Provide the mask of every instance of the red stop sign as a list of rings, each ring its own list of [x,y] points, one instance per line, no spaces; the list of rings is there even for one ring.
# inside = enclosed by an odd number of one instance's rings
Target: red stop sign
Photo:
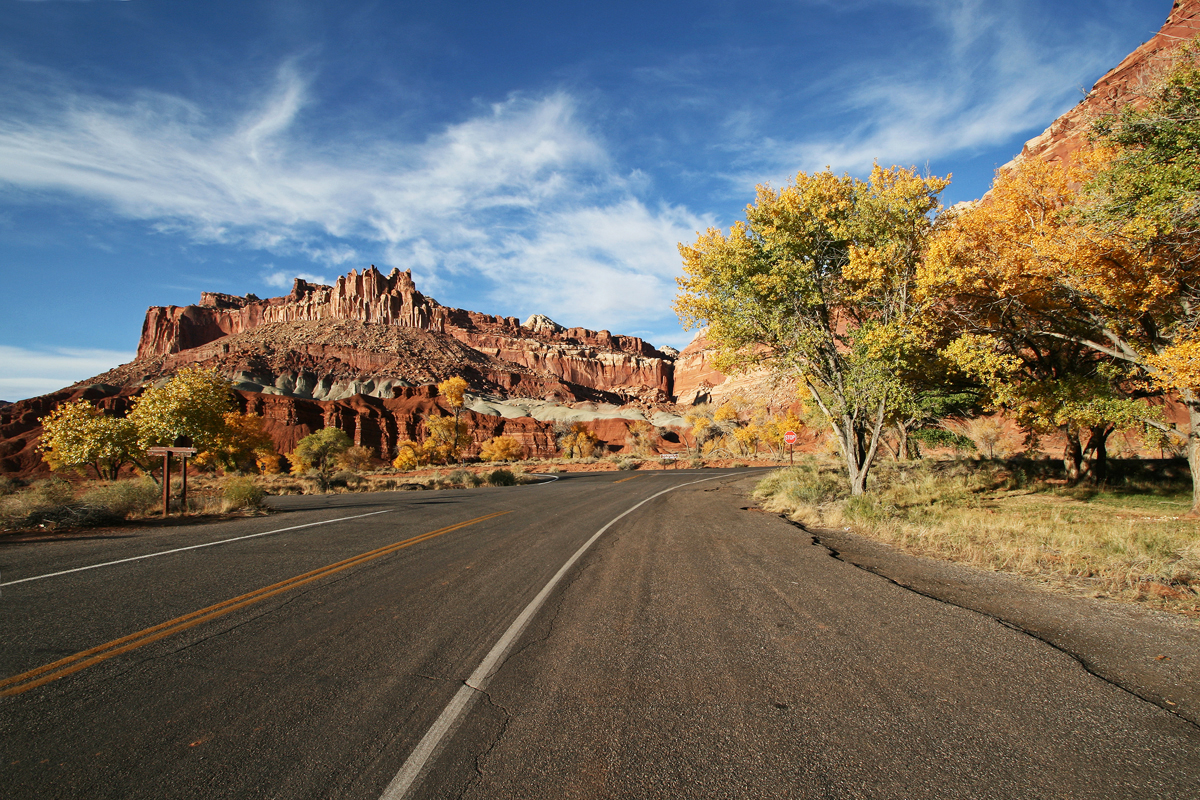
[[[784,437],[784,441],[789,445],[793,444],[797,441],[798,437],[796,432],[790,430],[785,432]]]

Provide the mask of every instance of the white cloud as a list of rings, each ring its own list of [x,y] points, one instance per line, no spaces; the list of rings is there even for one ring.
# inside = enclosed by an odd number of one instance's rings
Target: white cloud
[[[629,176],[618,173],[601,142],[580,122],[573,97],[561,92],[535,98],[514,96],[418,142],[372,141],[350,149],[313,143],[305,137],[306,81],[292,65],[283,66],[272,89],[234,120],[222,121],[212,111],[177,97],[144,91],[122,102],[100,98],[47,82],[45,73],[8,101],[8,113],[0,116],[0,182],[22,190],[53,191],[93,198],[122,215],[203,240],[310,258],[313,262],[342,271],[359,264],[363,249],[387,253],[392,266],[415,269],[428,292],[474,274],[490,277],[512,299],[592,325],[620,326],[642,314],[668,315],[670,280],[680,263],[674,244],[702,225],[698,219],[679,208],[650,208],[634,198]],[[271,270],[261,275],[266,285],[283,287],[296,275]]]
[[[832,166],[835,171],[866,172],[874,162],[909,165],[1002,144],[1021,134],[1035,135],[1082,96],[1077,90],[1117,63],[1124,54],[1114,47],[1111,33],[1096,27],[1085,27],[1083,36],[1073,41],[1055,40],[1036,27],[1044,16],[1020,0],[894,0],[894,4],[912,6],[915,13],[926,14],[939,35],[910,44],[913,51],[890,50],[876,63],[857,59],[835,70],[819,89],[823,112],[851,120],[831,137],[825,124],[819,134],[790,139],[762,137],[743,143],[745,170],[730,177],[742,186],[761,181],[764,170],[785,177],[799,169],[810,171]],[[849,13],[851,6],[838,3],[840,9]]]
[[[136,354],[131,352],[90,349],[69,349],[59,348],[39,350],[0,345],[0,379],[0,399],[15,401],[55,391],[133,360]]]

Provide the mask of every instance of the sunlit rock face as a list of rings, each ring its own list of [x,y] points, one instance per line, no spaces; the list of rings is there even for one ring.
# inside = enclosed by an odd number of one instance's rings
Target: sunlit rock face
[[[1039,158],[1048,161],[1062,161],[1086,144],[1090,122],[1100,114],[1107,113],[1129,102],[1133,94],[1167,63],[1177,46],[1200,33],[1200,0],[1175,0],[1165,23],[1157,34],[1137,48],[1097,81],[1082,101],[1054,121],[1043,133],[1027,142],[1016,159]]]
[[[580,328],[565,328],[542,315],[534,315],[523,325],[514,317],[500,317],[443,306],[417,291],[410,272],[395,270],[385,276],[372,267],[359,274],[356,270],[338,278],[333,286],[316,285],[297,279],[290,295],[266,299],[203,292],[199,305],[149,308],[138,349],[139,361],[194,351],[230,336],[248,333],[276,323],[332,323],[342,321],[443,334],[492,359],[587,389],[648,402],[666,402],[672,399],[673,358],[640,339]],[[352,350],[357,346],[353,335],[323,345]]]

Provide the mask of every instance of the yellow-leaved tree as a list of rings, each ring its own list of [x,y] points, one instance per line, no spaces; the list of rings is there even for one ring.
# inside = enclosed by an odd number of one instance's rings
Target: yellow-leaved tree
[[[137,427],[139,445],[142,449],[159,446],[170,446],[180,437],[188,437],[201,454],[221,447],[221,440],[226,430],[225,414],[234,410],[230,384],[213,368],[185,367],[159,387],[149,387],[136,399],[128,417]]]
[[[437,417],[431,416],[426,419],[427,438],[432,441],[432,447],[427,444],[427,451],[430,455],[431,460],[449,463],[461,460],[461,451],[470,444],[471,438],[466,425],[461,419],[465,406],[465,395],[468,385],[465,379],[455,376],[437,384],[438,393],[452,413],[450,417]]]
[[[131,420],[108,416],[85,400],[62,404],[40,420],[43,430],[38,447],[48,465],[55,471],[72,471],[91,466],[100,479],[115,480],[122,466],[131,463],[137,463],[143,454],[136,425]]]
[[[1010,416],[1032,436],[1058,431],[1066,440],[1064,459],[1068,478],[1074,482],[1084,474],[1085,458],[1092,457],[1091,477],[1102,482],[1106,474],[1106,440],[1115,430],[1131,427],[1152,416],[1150,407],[1136,399],[1137,383],[1109,357],[1087,344],[1095,336],[1095,322],[1081,313],[1075,273],[1114,289],[1132,256],[1115,241],[1081,229],[1073,215],[1079,198],[1073,187],[1095,175],[1097,154],[1080,154],[1073,169],[1031,158],[998,172],[986,201],[949,216],[930,242],[926,260],[918,273],[918,295],[941,301],[949,325],[959,336],[945,349],[945,355],[986,389],[986,403]]]
[[[492,462],[508,462],[522,460],[524,453],[524,448],[515,438],[507,436],[496,436],[484,443],[480,452],[480,458],[485,461]]]
[[[261,417],[256,414],[244,414],[226,411],[223,415],[224,426],[209,449],[195,459],[196,466],[216,465],[227,471],[250,471],[254,469],[264,473],[278,472],[280,456],[270,435],[264,430]]]
[[[729,373],[760,365],[797,378],[823,413],[844,459],[851,494],[863,494],[890,412],[914,392],[909,377],[930,362],[931,336],[924,324],[925,309],[913,295],[913,282],[947,179],[920,175],[914,169],[876,167],[867,182],[827,171],[810,175],[800,172],[793,183],[779,190],[759,185],[756,201],[746,208],[746,221],[736,223],[728,234],[711,228],[691,245],[680,245],[684,271],[674,308],[686,328],[707,326],[706,336],[717,349],[716,367]]]

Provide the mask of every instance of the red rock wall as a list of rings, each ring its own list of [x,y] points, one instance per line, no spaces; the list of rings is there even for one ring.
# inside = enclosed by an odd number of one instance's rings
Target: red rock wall
[[[1107,112],[1130,101],[1128,96],[1165,64],[1172,51],[1183,42],[1200,34],[1200,0],[1175,0],[1165,23],[1158,33],[1127,56],[1113,69],[1100,78],[1082,101],[1057,119],[1041,134],[1025,144],[1018,158],[1037,157],[1051,162],[1065,159],[1085,144],[1089,123],[1097,114]]]
[[[149,308],[138,347],[138,359],[178,353],[200,347],[228,335],[249,331],[267,322],[349,320],[445,332],[468,346],[528,368],[586,387],[650,401],[668,402],[672,396],[672,361],[641,339],[575,328],[557,332],[534,332],[522,327],[518,320],[445,307],[418,292],[409,273],[395,270],[385,277],[373,267],[360,273],[353,270],[330,286],[311,285],[298,278],[289,296],[261,300],[251,295],[244,298],[203,292],[200,306]]]
[[[444,416],[450,413],[440,402],[433,385],[401,390],[393,400],[359,395],[340,401],[318,401],[240,391],[234,393],[240,411],[258,414],[280,453],[290,453],[304,436],[332,425],[346,431],[357,444],[370,447],[389,460],[395,455],[397,442],[405,440],[423,441],[426,435],[425,420],[428,416]],[[141,389],[96,385],[24,400],[0,409],[0,474],[26,479],[50,474],[36,447],[41,433],[40,419],[61,403],[84,399],[118,417],[126,414]],[[521,443],[528,458],[550,458],[558,455],[552,423],[542,422],[529,417],[507,418],[463,411],[463,418],[470,429],[471,443],[463,453],[468,457],[477,456],[482,445],[494,436],[508,435]],[[583,423],[599,437],[602,451],[616,451],[625,447],[630,421],[617,418]]]

